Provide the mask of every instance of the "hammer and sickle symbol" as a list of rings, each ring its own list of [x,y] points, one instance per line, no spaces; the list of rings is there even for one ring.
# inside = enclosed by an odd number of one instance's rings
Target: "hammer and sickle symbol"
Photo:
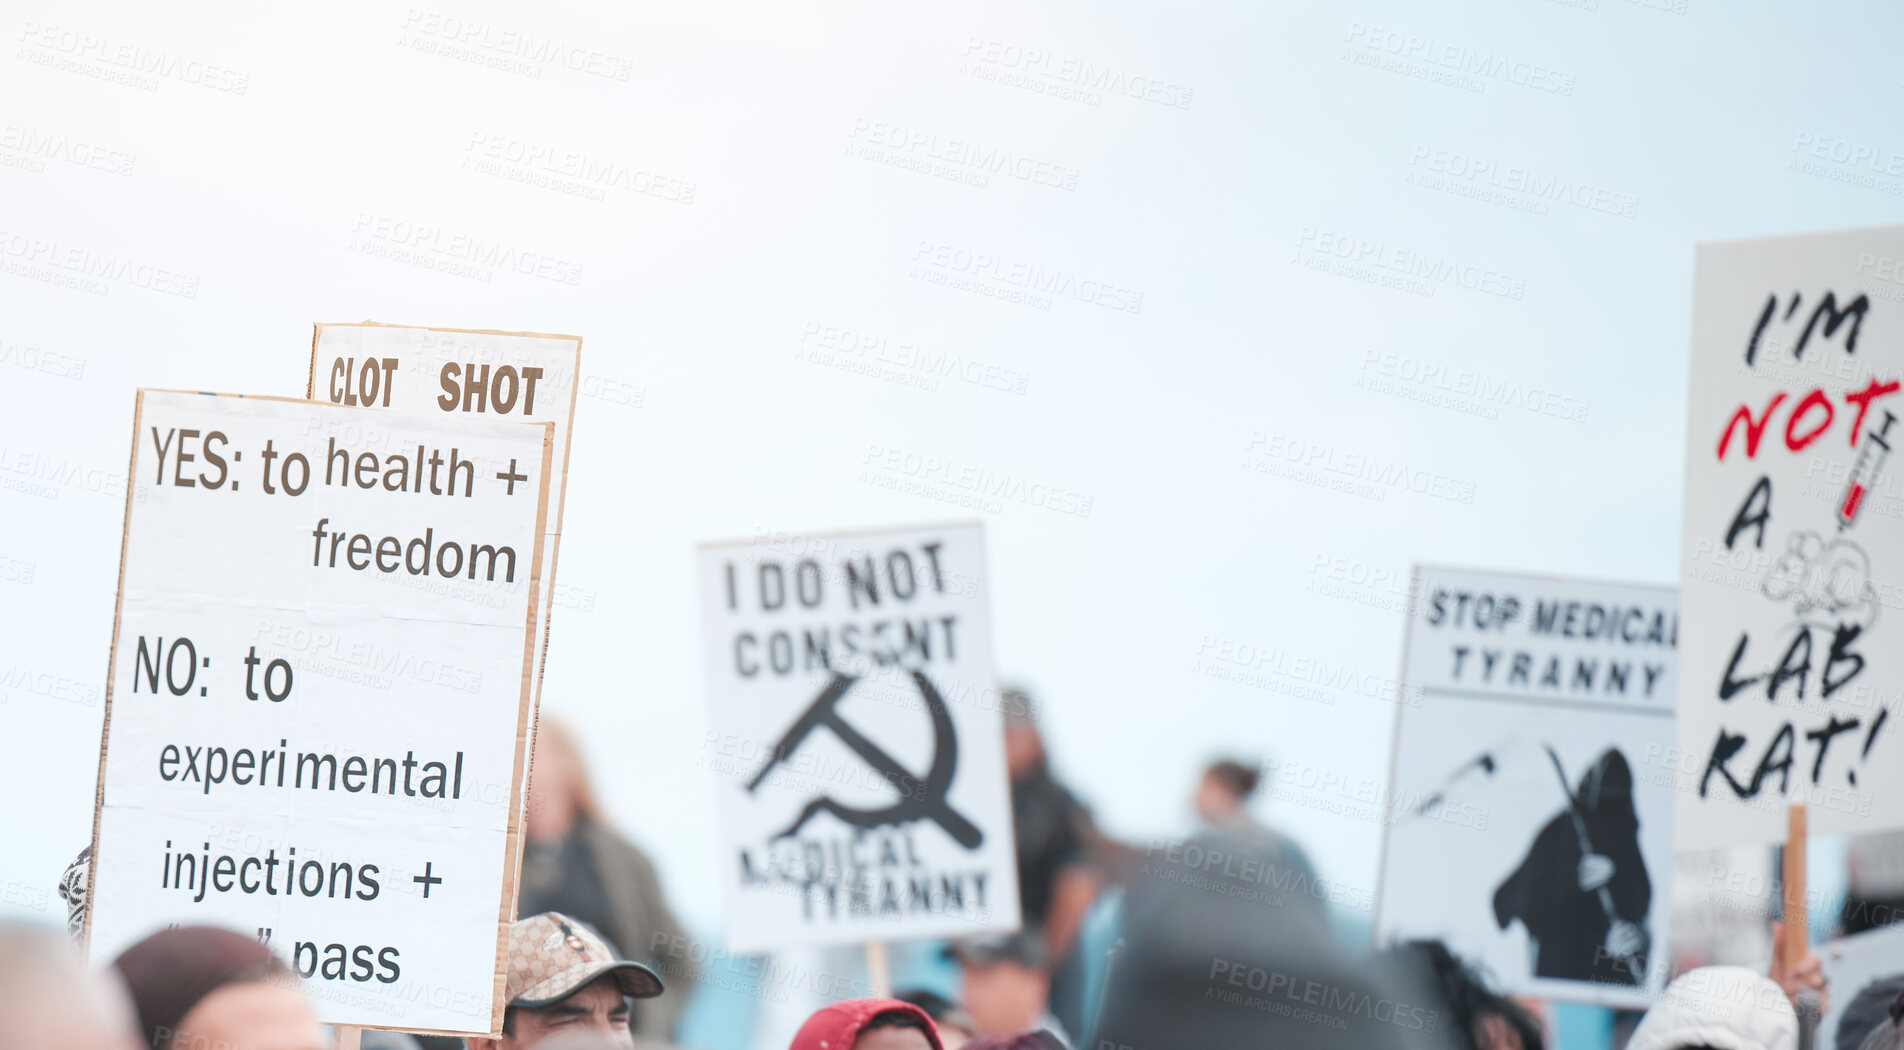
[[[896,788],[901,796],[890,806],[876,810],[852,809],[824,795],[809,802],[791,825],[774,838],[793,837],[812,816],[824,810],[848,824],[864,829],[930,818],[966,849],[976,849],[984,839],[981,830],[949,806],[945,797],[955,774],[958,748],[954,727],[943,699],[925,675],[916,670],[911,673],[931,717],[935,745],[930,768],[923,778],[915,776],[838,714],[836,704],[857,679],[835,672],[830,682],[774,748],[771,759],[746,786],[751,794],[774,767],[787,758],[814,729],[824,726]]]

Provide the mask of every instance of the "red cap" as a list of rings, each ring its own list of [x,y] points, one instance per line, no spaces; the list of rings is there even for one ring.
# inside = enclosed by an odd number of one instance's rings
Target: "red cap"
[[[933,1050],[943,1050],[936,1028],[929,1015],[917,1006],[895,999],[855,999],[832,1004],[817,1011],[803,1024],[790,1045],[789,1050],[850,1050],[858,1036],[874,1016],[890,1012],[902,1012],[919,1019]]]

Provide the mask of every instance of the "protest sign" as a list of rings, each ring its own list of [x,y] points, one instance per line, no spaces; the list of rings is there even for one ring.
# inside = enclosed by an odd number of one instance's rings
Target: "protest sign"
[[[306,397],[342,405],[434,415],[451,414],[553,423],[553,478],[540,573],[543,637],[536,651],[533,681],[538,705],[556,591],[556,568],[565,497],[570,439],[579,379],[580,336],[418,327],[365,322],[354,324],[314,324],[312,358]]]
[[[1672,874],[1672,781],[1659,762],[1672,746],[1678,604],[1671,588],[1423,567],[1416,570],[1413,608],[1403,662],[1404,689],[1419,690],[1421,704],[1399,708],[1375,929],[1377,944],[1418,937],[1443,939],[1455,953],[1488,969],[1511,992],[1627,1007],[1643,1007],[1662,987]]]
[[[710,727],[701,756],[717,781],[727,946],[736,953],[794,946],[964,935],[1017,929],[1019,921],[1013,830],[1002,741],[1001,699],[992,677],[986,568],[981,526],[974,524],[814,537],[762,533],[751,542],[703,545],[698,561]]]
[[[1812,834],[1848,834],[1904,826],[1904,737],[1889,709],[1904,690],[1904,617],[1898,614],[1904,571],[1904,496],[1889,449],[1904,433],[1898,375],[1904,366],[1904,231],[1904,227],[1701,246],[1697,258],[1682,556],[1682,594],[1686,607],[1685,671],[1678,711],[1678,763],[1687,783],[1677,802],[1678,850],[1779,843],[1785,836],[1788,804],[1805,803]]]
[[[131,467],[145,498],[128,502],[109,678],[90,889],[89,944],[94,961],[105,962],[141,937],[172,924],[209,923],[254,932],[292,967],[326,1023],[479,1034],[498,1031],[503,1009],[503,930],[512,915],[519,850],[520,746],[534,717],[529,683],[552,445],[549,424],[385,414],[373,439],[360,425],[366,413],[310,401],[140,390]]]

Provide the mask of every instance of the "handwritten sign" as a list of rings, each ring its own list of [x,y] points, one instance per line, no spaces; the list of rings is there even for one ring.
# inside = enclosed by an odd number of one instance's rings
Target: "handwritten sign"
[[[1403,697],[1420,696],[1399,710],[1376,924],[1377,943],[1419,937],[1442,938],[1456,953],[1485,965],[1510,992],[1627,1007],[1644,1007],[1663,987],[1672,869],[1672,776],[1659,760],[1672,748],[1678,618],[1676,596],[1670,588],[1424,567],[1417,569],[1403,675]]]
[[[1891,710],[1904,687],[1904,487],[1890,449],[1904,438],[1899,373],[1904,364],[1904,228],[1701,246],[1697,257],[1682,568],[1686,629],[1676,762],[1686,784],[1678,799],[1678,848],[1685,851],[1782,841],[1788,803],[1806,802],[1815,834],[1857,833],[1904,825],[1904,737]]]
[[[208,923],[254,932],[292,966],[326,1023],[483,1035],[499,1031],[503,1008],[503,926],[513,913],[523,741],[532,721],[530,678],[552,445],[549,424],[383,414],[374,440],[359,426],[367,413],[315,402],[148,390],[139,393],[132,469],[145,498],[128,504],[108,691],[90,898],[90,954],[101,963],[167,924]]]
[[[348,406],[436,415],[451,414],[553,423],[551,502],[540,573],[543,638],[537,649],[533,680],[538,704],[556,593],[556,569],[566,492],[567,468],[577,391],[581,339],[575,336],[419,327],[368,322],[314,325],[312,359],[306,397]]]
[[[965,935],[1018,928],[1018,893],[999,694],[992,677],[985,558],[979,525],[814,537],[763,534],[751,542],[705,545],[698,554],[710,726],[701,757],[715,775],[719,797],[727,944],[736,953],[795,946]]]

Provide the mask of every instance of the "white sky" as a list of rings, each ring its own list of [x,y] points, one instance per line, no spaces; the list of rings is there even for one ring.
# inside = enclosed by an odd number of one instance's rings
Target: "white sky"
[[[1653,582],[1675,579],[1694,242],[1899,221],[1904,202],[1894,8],[1873,2],[1814,13],[1763,4],[1616,0],[1343,4],[450,5],[10,3],[0,32],[0,646],[0,913],[58,917],[57,874],[88,837],[135,386],[301,394],[313,321],[358,320],[583,334],[585,359],[558,581],[574,594],[555,616],[545,707],[583,728],[605,805],[657,862],[676,904],[697,930],[718,925],[712,788],[704,776],[692,547],[704,539],[942,521],[974,511],[862,479],[872,449],[896,451],[1088,497],[1089,517],[1009,500],[987,513],[998,667],[1043,700],[1058,767],[1114,832],[1137,840],[1184,831],[1194,771],[1216,753],[1300,758],[1358,785],[1384,777],[1391,712],[1386,702],[1299,678],[1396,673],[1408,565],[1420,561]],[[944,377],[930,390],[795,359],[806,326],[840,326],[1026,374],[1023,394]],[[574,286],[503,270],[484,283],[365,253],[388,222],[441,227],[581,267]],[[1045,310],[968,293],[927,278],[942,245],[1141,293],[1140,313],[1060,297]],[[859,156],[880,123],[1027,157],[1032,175],[972,186]],[[659,175],[592,201],[476,169],[485,145],[515,140]],[[625,81],[523,59],[534,77],[451,58],[448,19],[582,45],[631,70]],[[23,275],[38,240],[195,278],[193,299],[109,279],[104,296]],[[1263,812],[1298,833],[1330,877],[1373,887],[1377,825],[1272,801]],[[1416,291],[1308,268],[1341,237],[1368,244],[1364,266],[1454,263],[1484,288],[1416,276]],[[1188,108],[1104,92],[1095,106],[1011,84],[1063,85],[1068,60],[1143,81]],[[1474,162],[1587,188],[1534,212],[1492,201]],[[1206,637],[1266,648],[1269,689],[1198,673]],[[102,79],[122,43],[190,62],[148,91]],[[1322,458],[1294,479],[1251,468],[1313,448]],[[1494,400],[1474,386],[1555,395],[1548,412]],[[1432,82],[1440,63],[1468,64],[1468,87]]]

